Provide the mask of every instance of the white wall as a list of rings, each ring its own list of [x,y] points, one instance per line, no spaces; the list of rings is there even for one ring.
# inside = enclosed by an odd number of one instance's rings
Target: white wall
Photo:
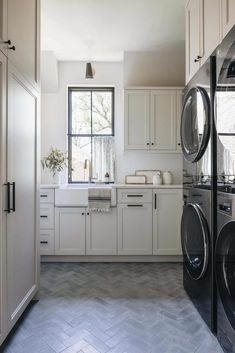
[[[170,51],[160,50],[156,52],[124,52],[124,86],[184,86],[185,78],[185,64],[184,43],[176,48],[172,47]]]
[[[85,72],[85,62],[61,62],[59,65],[59,89],[57,93],[49,94],[42,93],[42,109],[41,136],[42,156],[45,156],[51,146],[59,148],[63,150],[67,150],[67,85],[111,85],[115,86],[115,131],[116,153],[116,182],[123,182],[126,174],[133,174],[136,169],[149,169],[172,170],[174,177],[174,183],[181,183],[182,159],[181,155],[159,154],[152,152],[130,151],[124,151],[124,118],[123,95],[123,63],[117,63],[97,62],[93,64],[96,71],[94,80],[87,80],[84,78]],[[44,171],[42,173],[42,183],[50,183],[52,178]],[[62,182],[67,182],[67,174],[63,173],[62,178]]]

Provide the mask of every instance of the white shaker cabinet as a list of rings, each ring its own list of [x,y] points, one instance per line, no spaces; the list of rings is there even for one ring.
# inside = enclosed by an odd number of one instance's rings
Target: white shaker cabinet
[[[141,203],[135,204],[132,203],[128,204],[118,204],[118,255],[152,255],[152,203]]]
[[[0,344],[1,344],[6,334],[7,328],[7,319],[6,300],[7,296],[6,287],[6,243],[7,239],[6,228],[6,217],[7,217],[5,212],[6,192],[5,187],[0,194]],[[6,181],[6,133],[5,135],[6,127],[6,112],[7,74],[7,61],[5,56],[0,51],[0,103],[1,101],[0,110],[1,121],[0,130],[0,181],[2,186]]]
[[[180,228],[180,224],[182,212],[182,189],[154,189],[153,192],[153,255],[181,255],[181,247]]]
[[[7,35],[7,0],[0,0],[0,49],[5,55],[7,52],[7,43],[4,43],[8,40]]]
[[[38,88],[39,82],[39,69],[40,45],[39,41],[40,35],[40,0],[7,0],[7,39],[11,42],[8,48],[8,56],[10,60],[31,84]]]
[[[8,99],[7,148],[7,181],[11,183],[9,186],[10,200],[10,206],[6,201],[5,209],[9,208],[9,212],[6,217],[7,227],[7,256],[6,263],[7,285],[7,302],[8,332],[19,318],[23,311],[37,292],[39,279],[38,276],[38,233],[39,225],[37,215],[39,211],[39,192],[37,183],[38,173],[37,165],[39,156],[36,147],[38,144],[38,107],[39,105],[37,93],[9,62],[8,65]]]
[[[185,29],[186,39],[185,37],[186,45],[186,84],[191,79],[200,67],[200,58],[202,55],[200,45],[200,0],[190,0],[187,5],[186,9],[185,18]]]
[[[55,255],[85,255],[85,241],[86,221],[85,208],[65,208],[61,207],[55,209]]]
[[[216,48],[219,44],[222,38],[221,37],[221,0],[201,0],[200,5],[200,37],[201,55],[202,57],[200,61],[201,66],[208,58]],[[199,1],[197,0],[190,0],[193,1]]]
[[[100,213],[94,212],[86,212],[86,255],[117,255],[117,208],[110,208],[110,212],[103,212],[105,213],[99,212]]]
[[[146,150],[164,152],[179,152],[179,150],[176,143],[178,134],[177,128],[178,126],[177,122],[180,112],[177,108],[177,101],[178,93],[181,92],[181,88],[167,87],[161,87],[163,88],[139,89],[140,88],[132,89],[125,88],[125,150]]]
[[[138,149],[145,150],[149,149],[150,141],[149,133],[150,125],[150,90],[125,90],[125,100],[124,104],[125,108],[125,145],[126,149]]]
[[[166,150],[176,150],[176,137],[177,115],[177,96],[176,91],[172,90],[151,90],[151,149]]]
[[[235,24],[235,0],[221,0],[221,4],[222,20],[222,33],[223,39],[226,35]]]

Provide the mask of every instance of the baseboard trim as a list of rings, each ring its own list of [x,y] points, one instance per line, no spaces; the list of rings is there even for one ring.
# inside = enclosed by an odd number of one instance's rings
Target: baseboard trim
[[[167,256],[162,256],[164,255],[158,256],[114,256],[81,256],[61,255],[44,255],[46,256],[41,256],[41,262],[181,262],[183,261],[182,256],[175,255]]]

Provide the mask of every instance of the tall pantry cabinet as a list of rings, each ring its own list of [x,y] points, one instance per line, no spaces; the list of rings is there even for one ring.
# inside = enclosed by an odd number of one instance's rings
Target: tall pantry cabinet
[[[0,178],[1,182],[0,207],[0,344],[2,343],[29,303],[34,297],[38,290],[39,272],[38,240],[39,228],[38,216],[39,212],[39,84],[39,0],[0,0],[0,134]]]

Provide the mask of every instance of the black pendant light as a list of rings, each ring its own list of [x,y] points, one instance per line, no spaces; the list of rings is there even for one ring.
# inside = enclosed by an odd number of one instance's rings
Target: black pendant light
[[[88,79],[92,79],[94,78],[92,66],[90,62],[89,62],[87,63],[86,64],[86,73],[85,78]]]

